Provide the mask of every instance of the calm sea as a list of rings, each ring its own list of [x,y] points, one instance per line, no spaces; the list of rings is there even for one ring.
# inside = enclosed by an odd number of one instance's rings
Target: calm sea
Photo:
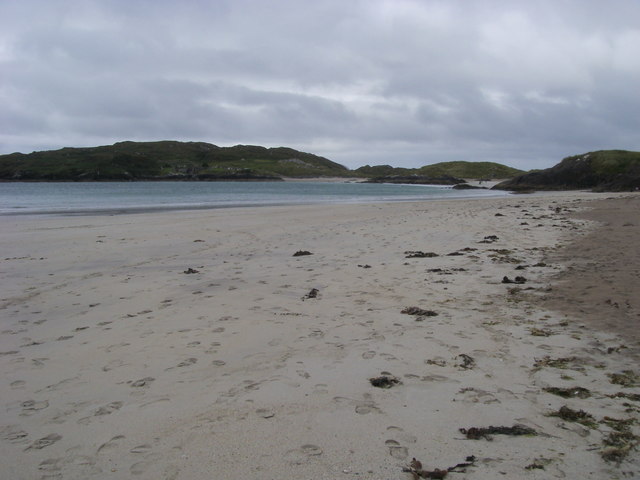
[[[78,182],[63,183],[0,183],[0,215],[33,214],[101,214],[129,213],[159,210],[181,210],[246,206],[260,206],[318,204],[369,203],[398,201],[419,201],[437,199],[499,196],[508,195],[504,192],[485,190],[455,190],[449,187],[436,186],[316,182]]]

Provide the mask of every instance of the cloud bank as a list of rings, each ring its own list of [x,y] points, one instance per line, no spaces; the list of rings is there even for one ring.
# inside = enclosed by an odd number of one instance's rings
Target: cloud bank
[[[640,150],[640,2],[633,0],[594,1],[582,0],[528,2],[416,0],[309,1],[291,0],[201,0],[169,1],[25,0],[0,4],[0,153],[109,144],[123,140],[149,141],[166,139],[204,141],[223,146],[241,143],[291,147],[319,154],[352,168],[369,163],[411,167],[449,160],[496,161],[524,169],[549,167],[568,155],[608,148]]]

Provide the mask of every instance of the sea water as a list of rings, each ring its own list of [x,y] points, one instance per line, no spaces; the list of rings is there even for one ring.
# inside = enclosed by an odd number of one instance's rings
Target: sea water
[[[505,196],[506,192],[486,190],[458,190],[443,186],[383,184],[370,184],[354,182],[201,182],[161,182],[15,182],[0,183],[0,215],[33,214],[71,214],[130,213],[161,210],[182,210],[225,207],[324,204],[369,203],[399,201],[420,201],[437,199],[497,196]]]

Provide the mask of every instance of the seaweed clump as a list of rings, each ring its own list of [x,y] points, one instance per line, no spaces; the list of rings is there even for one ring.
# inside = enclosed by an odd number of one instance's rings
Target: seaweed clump
[[[535,361],[534,366],[535,369],[539,369],[545,367],[549,367],[561,369],[565,369],[569,368],[569,365],[580,360],[576,357],[568,357],[552,358],[546,355],[544,358]]]
[[[550,387],[542,389],[549,393],[560,396],[564,398],[578,398],[585,399],[591,397],[591,392],[587,389],[583,387],[572,387],[568,388]]]
[[[612,384],[617,384],[627,388],[638,386],[640,382],[640,377],[632,370],[625,370],[620,373],[611,373],[607,374]]]
[[[438,257],[439,255],[433,252],[413,251],[405,251],[404,254],[405,254],[405,258],[429,258]]]
[[[633,401],[640,402],[640,394],[635,393],[617,392],[618,393],[606,395],[611,398],[625,398]]]
[[[460,358],[460,362],[458,364],[459,367],[463,369],[471,369],[475,366],[475,362],[474,358],[466,354],[461,354],[457,356]]]
[[[408,307],[404,308],[401,312],[403,314],[413,315],[421,317],[428,317],[437,316],[438,314],[439,313],[429,310],[425,310],[415,306],[413,307]]]
[[[592,429],[596,428],[596,423],[594,417],[590,414],[582,410],[576,411],[565,405],[563,406],[556,412],[551,413],[550,416],[558,417],[566,421],[579,423]]]
[[[471,427],[467,429],[463,428],[458,429],[460,432],[465,435],[467,439],[476,440],[484,438],[488,440],[492,440],[491,435],[497,434],[515,436],[532,436],[537,435],[537,432],[532,428],[520,424],[516,424],[511,427],[502,426],[476,427]]]
[[[369,379],[370,383],[375,387],[380,388],[384,388],[386,389],[391,388],[396,385],[401,383],[400,380],[395,377],[387,375],[380,375],[382,376],[371,378]]]
[[[609,417],[605,417],[601,422],[607,425],[613,429],[603,440],[603,449],[600,453],[603,459],[606,461],[621,463],[631,451],[636,448],[639,442],[640,438],[631,431],[631,425],[635,423],[635,418],[623,419],[617,419]]]
[[[421,462],[415,458],[413,458],[408,468],[402,468],[403,472],[410,473],[412,474],[414,480],[419,480],[420,478],[429,479],[444,479],[449,472],[462,473],[466,472],[466,468],[475,465],[476,457],[472,455],[466,457],[465,462],[458,463],[457,465],[444,469],[424,470]]]
[[[535,328],[530,328],[530,333],[532,336],[536,336],[547,337],[552,335],[554,334],[550,330],[537,328],[533,327]]]

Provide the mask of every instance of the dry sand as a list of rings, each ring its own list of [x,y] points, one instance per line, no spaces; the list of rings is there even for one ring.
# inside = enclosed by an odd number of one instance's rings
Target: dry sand
[[[638,368],[627,352],[637,349],[637,337],[615,335],[627,328],[598,323],[589,306],[590,291],[582,283],[572,290],[570,272],[585,276],[595,264],[602,273],[614,237],[618,254],[634,244],[636,256],[615,264],[614,272],[627,272],[606,295],[607,309],[628,312],[627,321],[637,321],[638,271],[637,236],[622,237],[634,227],[612,223],[603,237],[597,221],[583,217],[591,207],[613,205],[635,226],[640,225],[638,199],[599,203],[605,194],[567,193],[503,198],[370,205],[248,208],[110,216],[0,217],[1,272],[0,399],[0,479],[412,479],[404,470],[417,457],[425,471],[473,462],[448,474],[454,479],[631,478],[640,474],[640,455],[632,448],[621,462],[614,461],[638,427],[605,419],[637,419],[640,406],[635,377],[610,375]],[[534,435],[466,439],[460,428],[518,425],[536,430]],[[593,415],[578,422],[556,416],[564,406]],[[401,382],[388,389],[375,388],[368,379],[382,375],[392,376]],[[592,242],[586,260],[575,259],[569,246],[581,241]],[[543,389],[550,387],[570,388],[574,395],[566,399]],[[401,314],[407,306],[433,311],[437,316]],[[408,250],[439,254],[430,258],[406,258]],[[581,310],[567,307],[576,292],[581,294]],[[502,284],[504,278],[526,277],[525,284]],[[292,256],[301,249],[313,255]],[[606,443],[623,445],[614,452]]]

